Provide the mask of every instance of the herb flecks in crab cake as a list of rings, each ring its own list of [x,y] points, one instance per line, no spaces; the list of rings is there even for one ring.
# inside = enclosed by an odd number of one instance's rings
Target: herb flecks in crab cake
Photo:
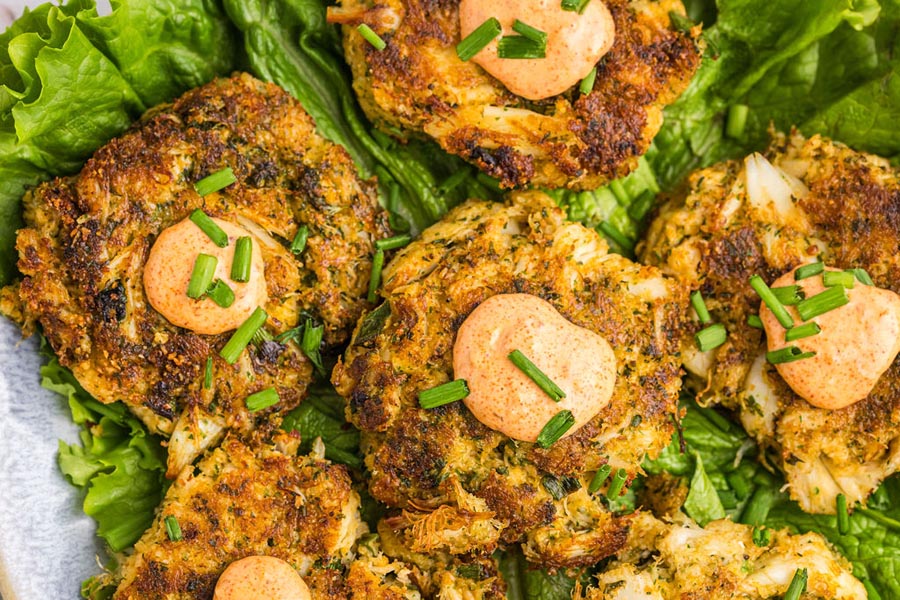
[[[722,345],[701,353],[692,336],[701,327],[696,320],[684,331],[683,352],[704,403],[714,402],[739,411],[745,429],[780,456],[792,496],[808,512],[834,514],[839,493],[851,504],[864,501],[882,480],[900,468],[900,359],[896,358],[900,310],[900,178],[886,160],[858,152],[818,136],[808,139],[793,135],[777,137],[765,156],[753,154],[744,161],[728,161],[692,174],[686,192],[673,197],[661,208],[639,253],[643,260],[680,279],[702,295],[712,322],[723,324],[728,334]],[[763,283],[784,295],[780,318],[761,303]],[[757,314],[765,326],[765,332],[747,322]],[[833,301],[817,310],[815,305],[829,296]]]
[[[684,14],[681,1],[648,2],[644,0],[593,0],[585,12],[608,11],[615,32],[611,47],[597,60],[594,82],[581,83],[591,72],[590,64],[577,73],[567,90],[533,101],[516,94],[475,62],[483,53],[496,53],[496,40],[472,59],[464,62],[456,52],[461,37],[460,10],[465,1],[426,2],[343,0],[340,7],[329,9],[329,21],[343,23],[345,53],[354,75],[354,88],[368,117],[385,132],[395,135],[426,135],[436,140],[446,151],[460,156],[500,181],[504,187],[537,185],[554,188],[593,189],[632,170],[662,124],[662,110],[686,88],[701,60],[696,37],[699,27],[685,33],[673,24],[671,14]],[[547,30],[546,59],[505,59],[512,74],[535,74],[549,81],[578,61],[555,55],[555,49],[572,37],[570,31]],[[484,15],[499,17],[504,36],[519,35],[511,29],[515,16],[529,26],[553,15],[575,29],[588,15],[563,10],[559,2],[549,2],[535,11],[533,7],[521,14],[494,14],[502,7],[483,0]],[[358,31],[360,25],[371,27],[385,45],[381,50]],[[576,44],[576,53],[589,44]],[[579,88],[588,84],[587,94]]]
[[[369,306],[365,299],[375,240],[389,235],[386,215],[378,206],[373,186],[361,180],[347,152],[320,137],[299,103],[278,87],[241,74],[190,91],[170,105],[156,107],[123,136],[100,148],[77,176],[58,178],[35,188],[24,200],[26,228],[19,232],[17,244],[22,282],[2,290],[0,309],[32,332],[39,326],[64,366],[70,368],[86,390],[102,402],[124,401],[154,432],[170,435],[168,476],[173,477],[229,428],[247,434],[259,419],[294,408],[303,397],[314,367],[297,346],[298,336],[278,337],[308,321],[323,328],[324,346],[332,347],[345,341],[358,317]],[[236,324],[247,322],[257,306],[265,311],[259,331],[244,351],[239,343],[221,356]],[[200,253],[212,256],[215,265],[196,299],[186,296]],[[170,322],[178,311],[196,311],[207,326],[213,315],[239,310],[238,318],[210,332],[198,326],[198,319]],[[250,247],[250,281],[230,269],[239,244]],[[236,294],[232,306],[224,309],[210,298],[217,280]],[[203,219],[198,209],[218,224],[211,235],[188,218]],[[254,412],[245,406],[246,397],[265,392]],[[185,235],[167,236],[178,225],[196,243],[184,245]],[[242,303],[248,287],[255,285],[250,304]],[[144,272],[146,263],[158,252],[153,271]],[[223,230],[224,240],[214,240],[215,229]],[[162,288],[165,294],[150,296],[151,288]]]
[[[246,570],[244,575],[255,575],[259,585],[271,577],[260,557],[300,576],[313,598],[421,599],[411,567],[384,557],[375,539],[359,540],[368,530],[359,513],[360,501],[346,468],[323,459],[320,455],[296,456],[299,437],[278,433],[272,441],[255,440],[248,444],[230,436],[192,469],[182,471],[167,492],[154,523],[136,544],[133,553],[124,559],[116,573],[105,577],[117,586],[114,600],[192,600],[224,598],[225,584],[215,589],[224,571],[241,560],[257,566]]]
[[[348,417],[360,429],[372,496],[403,511],[389,522],[406,545],[419,552],[438,551],[453,553],[490,550],[522,539],[528,557],[548,566],[588,565],[615,552],[625,539],[629,517],[617,516],[605,506],[604,494],[637,476],[644,454],[655,455],[669,442],[681,383],[678,351],[685,294],[679,284],[658,272],[611,253],[598,233],[566,220],[564,214],[544,193],[516,193],[505,203],[470,201],[455,209],[396,256],[383,271],[383,304],[364,318],[332,376],[338,391],[348,400]],[[423,410],[419,394],[454,379],[454,347],[460,328],[480,305],[501,295],[526,295],[548,304],[571,324],[605,338],[614,353],[614,386],[604,404],[581,427],[563,430],[543,440],[550,447],[511,438],[486,426],[461,401]],[[579,338],[552,337],[554,352],[578,360]],[[545,375],[576,381],[594,374],[567,370],[564,359]],[[612,471],[593,496],[587,489],[595,471],[605,466]],[[495,390],[497,406],[515,402],[512,387]],[[538,397],[530,406],[556,406],[551,398]]]
[[[818,533],[796,535],[784,530],[771,530],[720,520],[709,523],[703,528],[684,518],[673,523],[662,522],[645,512],[635,517],[625,548],[596,577],[596,582],[584,590],[585,600],[657,600],[738,598],[752,600],[785,597],[798,570],[805,569],[806,591],[792,597],[831,600],[855,600],[866,597],[865,586],[852,575],[849,563],[834,551]]]

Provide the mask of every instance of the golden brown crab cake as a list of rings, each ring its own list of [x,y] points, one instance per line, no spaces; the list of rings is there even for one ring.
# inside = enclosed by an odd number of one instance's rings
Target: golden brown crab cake
[[[305,314],[324,326],[324,342],[328,347],[344,342],[367,304],[365,299],[375,240],[388,235],[387,221],[370,184],[360,180],[346,150],[321,138],[299,103],[278,87],[241,75],[191,90],[172,104],[156,108],[124,135],[100,149],[78,175],[46,182],[25,196],[25,228],[18,233],[19,268],[25,279],[1,292],[0,309],[32,332],[38,323],[63,365],[71,369],[85,389],[102,402],[125,401],[155,432],[170,435],[168,476],[173,477],[229,428],[247,432],[257,418],[291,409],[303,398],[313,367],[294,343],[265,342],[248,347],[232,365],[218,355],[231,333],[205,335],[175,325],[149,303],[143,268],[159,235],[198,209],[241,229],[254,240],[263,262],[267,338],[291,330]],[[231,168],[237,182],[201,198],[193,184],[226,168]],[[251,415],[244,406],[246,396],[273,386],[281,401],[273,407]],[[304,251],[292,253],[290,246],[302,226],[309,232]],[[204,386],[207,357],[213,358],[211,386]],[[163,280],[177,270],[177,262],[163,264]],[[186,256],[188,273],[196,255]]]
[[[762,331],[747,325],[747,316],[759,312],[760,300],[749,284],[749,277],[758,273],[767,283],[816,256],[829,267],[866,269],[877,286],[900,292],[900,182],[897,171],[881,158],[860,153],[818,136],[807,140],[796,135],[777,137],[765,157],[756,154],[743,161],[728,161],[692,174],[685,194],[670,199],[661,209],[638,253],[643,261],[681,279],[693,289],[701,291],[714,321],[724,323],[729,334],[724,346],[701,354],[693,340],[696,322],[684,331],[683,346],[686,367],[697,382],[702,403],[714,402],[739,411],[744,426],[761,443],[775,448],[781,456],[792,496],[807,512],[834,513],[836,496],[842,492],[850,502],[864,501],[882,479],[900,469],[900,359],[895,359],[866,398],[838,411],[816,408],[793,391],[766,358]]]
[[[475,63],[460,61],[455,48],[461,37],[458,0],[428,1],[389,0],[375,3],[365,0],[342,0],[340,7],[329,9],[329,21],[343,23],[345,54],[354,74],[354,88],[367,115],[379,128],[391,134],[431,136],[448,152],[458,155],[499,180],[504,187],[536,185],[552,188],[592,189],[632,171],[662,124],[662,109],[676,98],[687,86],[701,59],[696,37],[700,28],[684,33],[671,24],[670,13],[684,13],[678,0],[609,0],[605,2],[614,20],[616,33],[612,48],[599,60],[592,92],[581,95],[578,83],[564,93],[534,102],[516,95]],[[370,25],[387,43],[381,52],[364,39],[356,28],[363,23]]]
[[[338,392],[348,400],[348,418],[361,429],[371,495],[390,506],[404,509],[403,517],[393,523],[408,544],[420,551],[470,552],[491,551],[501,544],[523,540],[530,559],[551,566],[587,565],[613,553],[624,540],[628,519],[613,514],[597,496],[588,496],[585,487],[593,472],[605,464],[635,477],[645,454],[653,456],[669,442],[681,383],[678,350],[685,297],[681,286],[652,267],[643,267],[611,252],[598,233],[566,220],[563,213],[544,193],[514,193],[505,204],[472,200],[456,208],[395,257],[384,269],[383,304],[364,318],[332,376]],[[617,376],[609,404],[584,426],[547,449],[513,439],[484,425],[460,402],[429,410],[420,409],[416,395],[454,378],[452,357],[457,331],[472,311],[490,297],[511,292],[534,295],[549,301],[568,321],[606,337],[614,352]]]
[[[421,596],[408,566],[385,558],[376,544],[369,542],[365,549],[357,548],[357,540],[369,530],[359,515],[360,499],[345,467],[323,460],[320,455],[296,456],[299,438],[282,432],[272,443],[254,441],[250,445],[230,435],[192,469],[185,469],[168,489],[156,519],[112,577],[116,584],[115,600],[168,600],[211,599],[219,576],[232,562],[255,556],[273,557],[287,562],[301,576],[315,598],[373,598],[418,600]]]
[[[831,548],[818,533],[795,535],[785,530],[770,530],[770,541],[758,546],[753,539],[753,527],[722,520],[711,522],[704,528],[689,520],[668,524],[644,512],[635,518],[626,547],[596,576],[597,582],[586,589],[583,597],[589,600],[715,600],[725,598],[760,600],[784,596],[797,569],[807,569],[808,582],[806,592],[799,597],[804,599],[851,600],[866,598],[866,589],[852,574],[851,565]]]

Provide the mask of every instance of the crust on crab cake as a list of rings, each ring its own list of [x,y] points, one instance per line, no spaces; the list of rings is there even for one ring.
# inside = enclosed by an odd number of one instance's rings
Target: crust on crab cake
[[[629,518],[615,515],[585,490],[593,471],[605,464],[626,470],[630,481],[639,471],[645,453],[653,456],[669,442],[682,378],[678,351],[685,294],[681,286],[652,267],[643,267],[609,251],[601,236],[577,223],[567,222],[562,211],[542,192],[514,193],[506,203],[470,201],[458,207],[403,250],[384,268],[383,304],[360,321],[351,344],[332,375],[338,392],[348,400],[348,418],[360,428],[373,497],[406,513],[396,525],[409,544],[423,551],[434,549],[449,552],[491,551],[500,544],[523,540],[529,557],[548,566],[589,565],[612,553],[623,543]],[[494,294],[529,293],[545,299],[573,323],[603,335],[613,347],[617,364],[617,379],[610,403],[584,427],[547,449],[511,439],[479,422],[461,402],[429,410],[419,409],[417,393],[453,379],[452,350],[458,327],[479,304]]]
[[[710,353],[700,353],[691,339],[699,324],[695,323],[684,330],[683,355],[704,403],[718,403],[740,412],[742,423],[758,441],[779,451],[792,496],[808,512],[834,514],[836,496],[843,492],[850,504],[864,501],[883,479],[900,468],[900,357],[895,360],[865,399],[838,411],[816,408],[792,391],[766,359],[762,332],[747,325],[747,315],[758,313],[760,300],[749,284],[750,275],[758,274],[769,283],[789,270],[816,257],[831,267],[865,269],[878,287],[900,291],[900,173],[882,158],[860,152],[818,136],[806,139],[796,134],[776,136],[763,161],[756,157],[722,163],[690,175],[685,193],[672,198],[661,208],[638,252],[642,259],[701,291],[714,321],[724,323],[729,333],[726,343]],[[771,196],[759,184],[775,177],[773,189],[792,189],[786,197]]]
[[[247,433],[258,419],[293,408],[303,398],[313,368],[295,344],[270,341],[250,346],[232,366],[218,355],[231,334],[200,335],[173,325],[149,305],[141,277],[150,249],[161,231],[187,217],[196,209],[243,226],[259,241],[268,292],[266,331],[275,336],[297,326],[303,313],[324,325],[325,345],[342,344],[367,304],[365,300],[375,240],[389,235],[386,214],[379,208],[372,184],[360,180],[346,150],[321,138],[299,103],[278,87],[242,74],[191,90],[173,103],[155,108],[123,136],[100,148],[79,174],[42,184],[24,197],[26,227],[17,234],[18,266],[25,278],[0,292],[0,311],[18,320],[31,333],[38,323],[63,366],[70,368],[84,388],[102,402],[124,401],[155,432],[170,435],[168,476],[173,477],[229,428]],[[193,187],[197,181],[229,166],[237,182],[201,198]],[[279,404],[251,415],[242,402],[248,395],[271,386],[278,390]],[[288,247],[301,226],[307,226],[309,235],[303,255],[295,256]],[[213,359],[213,384],[208,390],[203,385],[207,356]]]
[[[343,23],[345,53],[354,75],[354,89],[367,116],[384,131],[396,135],[398,130],[434,138],[445,150],[460,156],[500,181],[504,187],[535,185],[553,188],[593,189],[634,169],[662,124],[662,109],[684,91],[700,62],[699,27],[681,32],[670,22],[670,12],[683,14],[683,5],[678,0],[605,0],[615,22],[616,34],[612,49],[599,61],[593,91],[583,96],[576,85],[565,93],[540,101],[528,101],[509,92],[503,85],[473,62],[461,62],[454,49],[459,41],[459,1],[428,2],[343,0],[340,7],[329,9],[329,21]],[[378,51],[356,31],[360,23],[367,23],[386,41],[386,49]]]

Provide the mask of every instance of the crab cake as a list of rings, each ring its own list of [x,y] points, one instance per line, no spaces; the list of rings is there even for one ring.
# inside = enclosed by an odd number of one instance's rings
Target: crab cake
[[[699,27],[685,33],[673,26],[671,14],[684,14],[680,1],[605,0],[616,34],[609,50],[596,64],[596,76],[591,93],[580,94],[578,82],[563,92],[541,100],[529,100],[515,94],[473,61],[462,62],[455,49],[460,40],[460,1],[450,0],[439,2],[342,0],[340,7],[329,9],[328,20],[344,25],[344,51],[353,73],[354,87],[365,113],[379,128],[392,135],[430,136],[449,152],[467,160],[508,188],[533,185],[551,188],[592,189],[631,172],[661,126],[662,112],[687,86],[701,59],[697,38]],[[387,45],[381,51],[364,39],[356,27],[367,23]],[[522,63],[521,70],[533,67]]]
[[[522,540],[530,560],[550,566],[588,565],[615,552],[624,541],[629,520],[610,511],[598,495],[589,495],[585,485],[603,464],[633,479],[646,453],[653,457],[669,442],[681,383],[678,351],[684,293],[681,286],[652,267],[643,267],[610,252],[598,233],[566,220],[562,211],[542,192],[514,193],[506,203],[470,201],[458,207],[403,250],[384,268],[383,304],[361,320],[349,347],[332,374],[338,392],[348,400],[348,417],[361,431],[371,495],[402,513],[390,523],[406,545],[419,552],[488,552],[503,544]],[[482,424],[463,403],[457,402],[426,410],[419,407],[417,394],[454,379],[453,350],[458,331],[474,310],[490,298],[511,292],[545,300],[572,324],[604,337],[614,352],[615,383],[609,403],[581,427],[548,448],[513,439]],[[564,349],[575,357],[579,347]]]
[[[763,332],[748,325],[747,318],[760,312],[760,300],[748,281],[756,273],[768,284],[802,264],[817,260],[837,269],[864,268],[877,287],[900,293],[900,184],[897,171],[884,159],[858,152],[820,137],[778,136],[765,156],[755,154],[744,161],[728,161],[692,174],[686,192],[669,200],[660,210],[639,253],[643,261],[677,277],[702,294],[713,320],[726,325],[728,340],[719,348],[701,354],[691,338],[699,326],[695,323],[683,332],[685,365],[701,389],[699,400],[738,410],[745,428],[761,443],[774,448],[780,456],[792,496],[806,512],[834,514],[837,494],[843,493],[851,504],[864,501],[881,481],[900,467],[900,361],[896,357],[865,398],[841,409],[818,408],[799,395],[767,359]],[[868,343],[877,331],[854,342]],[[844,321],[837,331],[852,325]]]
[[[299,437],[280,432],[272,443],[255,440],[248,444],[230,435],[192,469],[183,470],[168,490],[153,524],[135,546],[134,552],[123,560],[116,574],[109,576],[117,585],[114,600],[211,599],[221,573],[233,562],[250,557],[272,557],[287,562],[302,578],[315,598],[348,598],[421,599],[407,566],[386,559],[373,542],[357,550],[357,541],[368,529],[359,514],[360,499],[345,467],[332,464],[318,456],[296,456]]]
[[[389,235],[386,214],[379,208],[372,184],[359,180],[348,153],[317,135],[313,122],[296,101],[279,88],[242,74],[189,91],[173,104],[155,108],[122,137],[101,148],[78,175],[46,182],[24,197],[26,229],[19,230],[17,244],[22,281],[1,291],[0,309],[32,332],[39,325],[63,365],[71,369],[85,389],[102,402],[124,401],[155,432],[170,436],[168,477],[173,477],[229,428],[247,433],[257,419],[293,408],[303,397],[314,368],[294,342],[271,340],[308,320],[323,327],[326,348],[344,342],[367,304],[365,299],[375,240]],[[163,300],[204,317],[222,309],[206,298],[194,301],[184,294],[197,251],[186,252],[169,233],[176,229],[225,254],[218,268],[229,265],[239,237],[250,238],[259,298],[250,298],[268,313],[257,339],[230,364],[219,355],[232,332],[200,333],[159,312],[151,287],[170,292]],[[188,219],[199,208],[229,233],[221,249]],[[275,387],[279,402],[252,415],[244,405],[246,396]],[[227,175],[230,168],[234,183],[201,195],[199,181]],[[151,281],[145,267],[165,238],[168,245]],[[307,235],[303,252],[291,250],[292,242]],[[235,294],[252,285],[229,280]],[[233,329],[250,315],[241,315],[226,329]],[[211,360],[211,381],[206,386],[207,360]]]
[[[784,596],[796,571],[806,568],[808,576],[807,593],[800,597],[828,600],[856,600],[867,596],[864,585],[852,575],[849,563],[833,550],[821,536],[815,533],[794,535],[785,530],[767,530],[771,540],[760,545],[754,542],[753,527],[722,520],[711,522],[704,529],[691,521],[668,524],[644,513],[634,519],[626,546],[617,558],[596,575],[597,583],[586,589],[584,597],[589,600],[662,600],[739,598],[749,600],[760,600]]]

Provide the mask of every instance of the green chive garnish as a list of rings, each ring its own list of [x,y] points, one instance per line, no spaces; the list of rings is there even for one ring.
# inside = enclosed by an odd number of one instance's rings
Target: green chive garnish
[[[558,441],[575,423],[575,419],[571,411],[567,410],[562,410],[552,417],[544,426],[538,436],[536,443],[542,448],[548,448]]]
[[[524,37],[532,41],[545,47],[548,39],[547,33],[539,30],[517,19],[513,23],[512,29]]]
[[[314,326],[311,321],[307,320],[303,332],[300,344],[301,350],[304,354],[314,365],[321,375],[325,370],[322,361],[320,349],[324,332],[324,325]]]
[[[591,495],[595,494],[605,482],[611,474],[611,467],[609,464],[605,464],[598,469],[591,481],[588,487],[588,493]]]
[[[780,364],[792,362],[809,358],[815,356],[815,352],[802,352],[802,350],[796,346],[790,346],[774,351],[766,352],[767,361],[772,364]]]
[[[519,350],[515,348],[508,356],[509,360],[536,384],[553,400],[557,402],[566,397],[565,392],[560,388],[529,359]]]
[[[431,409],[463,399],[469,394],[467,383],[464,379],[458,379],[420,392],[418,396],[420,406],[425,409]]]
[[[808,577],[808,572],[806,568],[799,568],[795,573],[789,586],[784,596],[784,600],[799,600],[801,596],[806,590]]]
[[[621,249],[630,253],[634,246],[633,242],[615,227],[606,221],[603,221],[597,226],[600,230],[602,234],[618,245]]]
[[[763,526],[755,526],[752,531],[752,542],[758,547],[768,547],[771,542],[771,530]]]
[[[192,272],[186,293],[189,298],[196,299],[201,298],[206,292],[212,282],[217,264],[217,258],[213,256],[201,253],[197,257],[193,266]]]
[[[727,332],[724,325],[720,323],[716,323],[708,326],[695,334],[695,340],[699,349],[703,352],[719,347],[727,340]]]
[[[579,86],[579,90],[581,94],[586,95],[590,93],[593,89],[596,78],[597,73],[597,69],[595,66],[581,81]]]
[[[860,268],[853,268],[846,271],[852,273],[859,282],[865,285],[874,286],[874,282],[869,275],[864,269]]]
[[[792,286],[776,287],[771,288],[772,292],[782,305],[789,306],[795,305],[805,298],[805,293],[799,285],[790,285]]]
[[[213,370],[213,360],[212,356],[208,356],[206,362],[204,374],[204,381],[203,385],[204,389],[210,389],[212,384]]]
[[[546,54],[546,47],[524,36],[504,36],[499,39],[497,50],[497,54],[499,58],[506,59],[538,59],[545,58]]]
[[[215,245],[221,248],[227,247],[228,243],[228,236],[205,212],[200,209],[195,209],[190,216],[190,220],[196,225],[213,241]]]
[[[823,284],[827,287],[841,286],[848,289],[853,289],[856,279],[853,273],[844,271],[825,271],[823,274]]]
[[[796,307],[801,318],[806,321],[847,304],[850,300],[846,290],[843,286],[835,286],[800,302]]]
[[[357,26],[357,30],[363,38],[377,50],[382,52],[386,47],[386,43],[371,27],[364,23]]]
[[[743,135],[745,131],[747,123],[747,118],[749,114],[749,106],[741,104],[737,104],[729,107],[726,118],[725,135],[730,138],[735,139],[740,139]]]
[[[753,275],[750,279],[750,285],[757,293],[782,326],[787,329],[793,326],[794,322],[790,315],[761,277],[757,275]]]
[[[747,317],[747,324],[751,327],[758,329],[764,329],[763,323],[761,319],[758,315],[754,314],[749,314]]]
[[[374,303],[377,298],[376,293],[381,281],[381,275],[385,259],[384,250],[380,249],[377,249],[373,258],[372,266],[370,276],[367,299],[369,303]]]
[[[849,515],[846,496],[842,493],[837,495],[836,500],[836,510],[838,529],[840,535],[846,535],[849,530]]]
[[[376,249],[385,250],[391,250],[400,248],[406,246],[411,242],[412,238],[410,235],[398,235],[392,237],[379,240],[375,242]]]
[[[211,174],[198,181],[194,185],[195,191],[202,197],[221,190],[237,181],[231,167],[226,168]]]
[[[705,304],[704,300],[700,291],[696,290],[691,294],[690,299],[692,305],[698,317],[701,324],[707,324],[711,319],[710,314]]]
[[[606,493],[606,497],[611,500],[616,499],[621,493],[627,479],[627,473],[624,468],[619,468],[612,480]]]
[[[210,285],[205,294],[219,306],[223,308],[228,308],[233,304],[235,297],[233,290],[224,282],[220,279],[216,279],[211,286]]]
[[[290,249],[293,254],[298,255],[302,253],[305,248],[307,242],[309,231],[307,225],[301,225],[298,229],[296,234],[292,242]]]
[[[500,21],[493,17],[488,19],[462,40],[456,47],[456,51],[460,60],[467,61],[474,57],[502,32]]]
[[[280,399],[276,389],[274,387],[270,387],[250,395],[245,400],[246,409],[251,412],[256,412],[272,406],[278,403]]]
[[[245,282],[249,281],[250,276],[252,252],[252,243],[251,238],[247,236],[237,238],[230,276],[232,280],[238,282]]]
[[[820,274],[824,271],[824,263],[820,262],[814,262],[795,269],[795,279],[797,281]]]
[[[562,0],[561,5],[562,9],[567,11],[578,12],[579,14],[583,13],[583,12],[590,0]]]
[[[182,532],[179,524],[176,518],[172,515],[165,517],[164,522],[167,535],[171,541],[180,541],[182,538]]]
[[[792,341],[819,334],[821,330],[820,326],[816,322],[811,322],[796,326],[785,331],[785,341]]]
[[[264,324],[268,316],[266,312],[261,308],[257,307],[248,319],[243,322],[220,351],[220,355],[228,364],[234,364],[238,359],[241,353],[248,344],[254,335]]]

